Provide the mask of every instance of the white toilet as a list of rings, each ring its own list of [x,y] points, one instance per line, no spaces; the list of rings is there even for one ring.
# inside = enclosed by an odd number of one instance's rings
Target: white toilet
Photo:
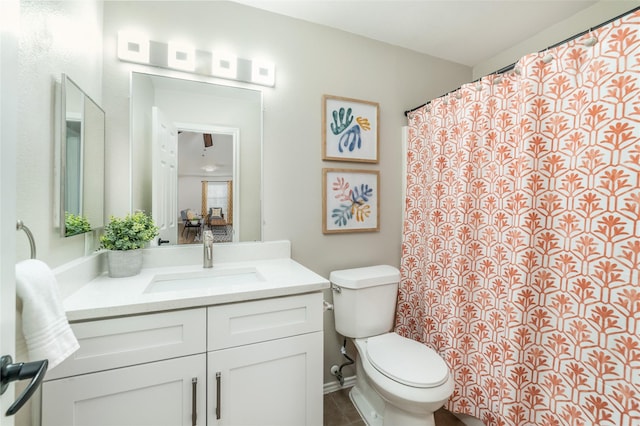
[[[367,424],[371,426],[378,425],[406,426],[415,425],[434,426],[434,412],[444,405],[454,390],[454,381],[444,360],[433,350],[422,344],[391,332],[394,322],[398,287],[400,275],[398,269],[385,265],[335,271],[329,275],[333,291],[335,323],[336,330],[345,337],[352,338],[359,355],[356,362],[356,383],[350,392],[350,398]]]

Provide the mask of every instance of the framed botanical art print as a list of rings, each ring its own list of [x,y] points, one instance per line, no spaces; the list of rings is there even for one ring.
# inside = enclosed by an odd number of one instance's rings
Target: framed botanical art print
[[[328,95],[324,95],[322,105],[322,154],[323,160],[345,161],[353,162],[378,163],[379,133],[379,107],[378,103]]]
[[[379,171],[323,168],[323,201],[322,206],[323,222],[323,234],[353,232],[360,232],[379,231]]]

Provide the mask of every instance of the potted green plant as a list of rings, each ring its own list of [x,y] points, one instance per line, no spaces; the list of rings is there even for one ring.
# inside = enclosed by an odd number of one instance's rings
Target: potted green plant
[[[151,217],[144,212],[140,211],[133,214],[128,214],[123,218],[111,216],[110,221],[105,227],[104,232],[100,239],[102,248],[109,250],[107,254],[108,258],[108,266],[109,276],[115,278],[131,276],[139,273],[142,267],[142,253],[140,249],[146,246],[148,242],[158,235],[158,228]]]

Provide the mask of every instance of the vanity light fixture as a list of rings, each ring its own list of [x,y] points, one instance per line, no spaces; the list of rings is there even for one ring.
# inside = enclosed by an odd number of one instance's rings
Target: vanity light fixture
[[[150,40],[142,34],[129,31],[118,31],[117,57],[122,61],[139,63],[161,68],[178,70],[194,74],[220,78],[271,87],[275,87],[275,64],[259,59],[247,59],[238,57],[223,50],[206,51],[176,43],[167,43]]]
[[[117,52],[119,59],[126,61],[141,63],[149,63],[150,53],[150,43],[149,39],[139,32],[129,31],[118,31]]]
[[[212,51],[212,64],[211,71],[212,75],[225,78],[232,79],[236,79],[238,70],[237,71],[238,59],[235,55],[226,52],[216,51]]]
[[[171,42],[168,45],[168,50],[167,63],[168,67],[186,71],[194,71],[196,63],[195,60],[195,49],[192,47]]]
[[[256,60],[252,60],[252,64],[251,81],[255,83],[269,86],[273,86],[275,83],[275,67],[273,63],[262,60]]]

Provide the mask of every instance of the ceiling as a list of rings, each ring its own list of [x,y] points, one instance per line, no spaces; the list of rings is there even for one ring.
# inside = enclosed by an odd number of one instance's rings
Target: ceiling
[[[186,176],[207,177],[223,177],[231,180],[233,174],[233,136],[226,134],[212,134],[213,146],[209,147],[204,146],[203,134],[198,132],[183,131],[179,133],[178,142],[178,173],[180,177]]]
[[[331,27],[472,67],[535,35],[539,32],[595,4],[597,0],[412,0],[234,0],[240,3],[295,18]]]

